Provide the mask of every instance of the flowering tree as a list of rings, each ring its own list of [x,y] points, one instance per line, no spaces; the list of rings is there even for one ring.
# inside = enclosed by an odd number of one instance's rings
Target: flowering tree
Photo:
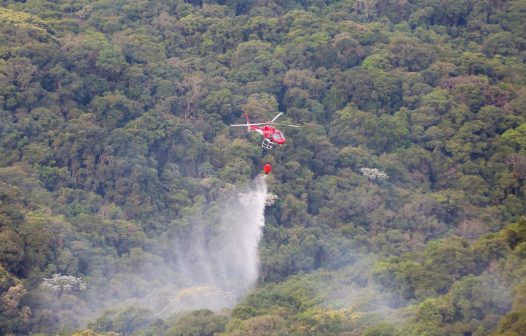
[[[384,172],[376,168],[360,168],[360,172],[365,176],[371,180],[379,179],[384,180],[390,177]]]

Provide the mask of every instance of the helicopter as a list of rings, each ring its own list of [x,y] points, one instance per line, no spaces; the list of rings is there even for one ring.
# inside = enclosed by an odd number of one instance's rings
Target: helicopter
[[[263,136],[262,147],[265,149],[271,149],[275,146],[281,145],[285,144],[286,140],[283,134],[283,132],[272,126],[274,125],[278,125],[298,128],[299,126],[296,125],[273,123],[284,113],[280,112],[271,120],[267,122],[261,123],[250,123],[248,115],[244,112],[244,116],[246,120],[246,124],[235,124],[229,126],[238,127],[247,127],[247,132],[255,131]]]

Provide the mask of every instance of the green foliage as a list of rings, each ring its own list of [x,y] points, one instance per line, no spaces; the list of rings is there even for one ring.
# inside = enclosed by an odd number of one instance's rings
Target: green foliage
[[[526,151],[526,124],[523,124],[514,129],[510,129],[505,132],[501,135],[501,139],[506,143],[514,147],[518,151]]]
[[[227,318],[223,316],[216,316],[211,310],[197,310],[186,314],[178,318],[176,323],[169,329],[167,331],[166,336],[196,336],[200,335],[205,336],[212,336],[220,332],[224,331]]]
[[[66,334],[77,327],[91,300],[79,294],[49,299],[38,289],[42,279],[60,272],[85,279],[95,293],[147,264],[154,265],[173,256],[162,249],[192,224],[187,217],[224,196],[236,185],[251,181],[266,160],[274,162],[273,174],[267,180],[278,201],[265,212],[266,223],[261,248],[261,286],[233,309],[231,318],[199,310],[166,323],[136,307],[107,313],[78,335],[134,334],[317,335],[388,335],[519,334],[524,328],[524,212],[526,201],[525,1],[422,0],[408,1],[225,1],[205,4],[200,1],[56,1],[5,1],[0,9],[0,300],[0,334]],[[279,122],[302,125],[300,129],[278,127],[286,133],[287,145],[269,152],[260,147],[261,136],[227,126],[242,121],[241,112],[247,112],[254,121],[270,120],[279,111],[285,114]],[[339,277],[349,295],[329,295],[312,282],[335,287],[319,269],[329,270],[330,277]],[[357,252],[377,257],[371,272],[355,265]],[[370,311],[375,304],[396,311],[392,324]],[[371,180],[361,174],[361,168],[377,168],[390,176],[385,180]],[[344,302],[358,287],[361,306]],[[374,301],[378,288],[398,298]],[[328,307],[332,301],[342,303],[339,311]],[[59,319],[72,325],[60,326]]]
[[[503,287],[499,285],[498,280],[490,276],[481,276],[479,277],[469,276],[456,283],[447,294],[442,297],[435,299],[428,299],[422,302],[417,308],[416,317],[417,323],[412,327],[408,328],[407,332],[411,334],[420,333],[429,333],[448,334],[457,332],[472,333],[483,333],[488,330],[494,329],[496,320],[490,316],[500,315],[509,309],[509,298]]]
[[[96,332],[104,332],[113,331],[119,333],[128,334],[136,333],[138,330],[147,328],[154,320],[150,315],[152,313],[148,310],[143,308],[130,308],[132,307],[119,311],[108,311],[101,317],[88,326]]]
[[[267,315],[260,316],[254,317],[244,321],[230,331],[227,335],[238,336],[252,335],[259,336],[269,335],[284,336],[289,335],[285,322],[280,316]]]
[[[383,323],[376,326],[366,329],[364,336],[391,336],[395,334],[394,328],[390,325],[385,323]]]

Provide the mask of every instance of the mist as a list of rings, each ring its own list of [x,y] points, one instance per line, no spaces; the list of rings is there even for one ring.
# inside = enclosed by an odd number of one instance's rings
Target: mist
[[[188,230],[175,238],[173,246],[175,257],[169,264],[170,270],[177,274],[177,280],[172,283],[178,288],[173,294],[163,298],[160,303],[156,297],[159,293],[148,295],[143,301],[161,316],[184,310],[204,308],[215,310],[232,306],[255,285],[259,275],[259,261],[258,248],[264,225],[264,214],[267,186],[264,177],[257,177],[250,186],[234,192],[226,201],[206,210],[203,214],[193,216],[189,219]]]
[[[204,204],[181,221],[184,225],[175,229],[172,235],[153,239],[150,248],[134,248],[115,265],[109,265],[110,272],[86,280],[86,289],[79,293],[62,293],[58,296],[51,291],[42,291],[37,309],[47,309],[52,311],[60,329],[69,330],[82,327],[101,316],[107,310],[129,307],[149,309],[154,317],[165,318],[179,312],[205,308],[215,311],[231,307],[256,285],[259,275],[259,264],[258,245],[262,236],[267,185],[264,177],[260,176],[251,182],[249,186],[237,187],[221,201],[211,204]],[[133,264],[133,273],[119,264],[128,262]]]

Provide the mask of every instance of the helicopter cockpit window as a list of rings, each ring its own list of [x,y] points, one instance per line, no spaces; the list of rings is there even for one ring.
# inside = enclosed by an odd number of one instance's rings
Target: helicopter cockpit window
[[[282,134],[281,134],[278,132],[277,132],[273,134],[273,139],[277,141],[282,139],[283,138]]]

